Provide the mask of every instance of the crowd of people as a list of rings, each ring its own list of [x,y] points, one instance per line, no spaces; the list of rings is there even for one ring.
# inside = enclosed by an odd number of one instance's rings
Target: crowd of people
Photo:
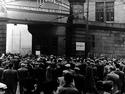
[[[111,94],[124,94],[125,90],[125,63],[123,60],[111,58],[101,57],[87,58],[85,59],[81,57],[64,57],[51,55],[47,56],[48,55],[42,55],[38,56],[30,55],[22,56],[18,54],[2,54],[0,60],[0,82],[5,84],[7,87],[5,91],[5,94],[16,94],[17,86],[19,82],[19,88],[20,94],[39,94],[42,92],[45,94],[85,94],[89,93],[96,94],[104,94],[104,92],[107,92]],[[4,88],[0,88],[1,91]]]

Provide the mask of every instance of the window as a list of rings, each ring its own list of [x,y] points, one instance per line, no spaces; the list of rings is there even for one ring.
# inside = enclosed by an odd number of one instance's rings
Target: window
[[[102,2],[97,2],[96,5],[96,21],[100,21],[103,22],[104,20],[104,3]]]
[[[106,21],[114,21],[114,3],[112,2],[106,2]]]
[[[104,22],[105,21],[114,21],[114,2],[96,2],[96,21]]]

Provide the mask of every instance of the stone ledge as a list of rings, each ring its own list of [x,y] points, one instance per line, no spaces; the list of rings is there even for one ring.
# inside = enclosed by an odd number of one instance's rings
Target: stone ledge
[[[93,26],[107,27],[110,28],[110,27],[113,28],[120,28],[125,29],[125,24],[121,23],[108,23],[100,22],[92,21],[88,21],[88,25]],[[84,24],[87,24],[86,20],[75,20],[74,19],[73,24],[82,24],[80,25]]]

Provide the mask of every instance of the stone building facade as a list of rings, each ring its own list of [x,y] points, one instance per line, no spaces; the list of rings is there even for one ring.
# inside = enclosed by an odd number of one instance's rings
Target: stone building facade
[[[125,26],[124,12],[125,14],[124,7],[125,7],[124,0],[90,0],[89,4],[89,8],[88,25],[88,31],[86,27],[87,25],[86,18],[87,20],[87,2],[84,3],[84,4],[73,2],[69,2],[73,5],[72,9],[75,11],[80,8],[80,7],[84,7],[84,15],[83,15],[74,16],[73,23],[74,26],[73,27],[72,34],[76,37],[72,37],[72,42],[74,42],[73,45],[74,43],[79,41],[81,42],[85,42],[85,51],[79,52],[81,51],[76,51],[75,48],[72,52],[72,54],[74,50],[74,52],[76,55],[80,55],[78,53],[82,54],[86,56],[100,56],[102,55],[110,57],[125,57]],[[80,6],[79,7],[79,8],[74,8],[74,6],[76,7]],[[79,10],[77,13],[80,14],[81,14]],[[96,16],[100,17],[98,18],[98,20]],[[73,15],[75,15],[74,12]],[[102,4],[105,3],[104,5]],[[100,4],[102,5],[97,5]],[[109,17],[110,19],[107,18]],[[73,9],[77,9],[75,10]],[[110,12],[111,10],[111,14]],[[97,9],[98,8],[100,9]],[[107,13],[104,13],[105,12]],[[82,17],[84,18],[81,18]],[[75,26],[77,27],[74,27]],[[73,33],[74,32],[76,33]]]
[[[57,55],[64,55],[68,53],[69,56],[78,56],[76,55],[85,56],[97,56],[104,55],[110,57],[125,57],[125,23],[124,25],[125,20],[124,17],[125,13],[124,9],[125,5],[124,4],[124,0],[105,0],[105,3],[106,2],[110,2],[106,4],[102,3],[104,2],[104,0],[90,0],[89,5],[89,12],[88,31],[86,27],[87,26],[86,19],[87,12],[86,10],[86,6],[87,6],[86,2],[75,2],[72,7],[73,9],[74,18],[72,23],[65,23],[66,21],[67,19],[64,20],[62,19],[64,23],[60,24],[57,23],[55,24],[50,20],[51,16],[48,16],[48,19],[43,17],[47,16],[43,12],[42,16],[41,14],[36,15],[36,14],[32,16],[35,21],[39,21],[40,20],[41,24],[38,23],[37,28],[38,26],[39,27],[37,31],[33,36],[33,45],[32,49],[34,54],[36,50],[40,50],[43,53],[53,54],[54,53]],[[0,48],[0,53],[5,51],[6,45],[6,37],[4,37],[6,34],[6,25],[4,22],[8,23],[10,21],[0,21],[0,32],[2,36],[0,36],[0,40],[1,42],[0,44],[2,48]],[[23,12],[19,12],[15,11],[15,10],[11,10],[11,11],[8,11],[8,17],[12,18],[19,19],[19,23],[23,21],[24,19],[26,14]],[[34,24],[28,24],[29,28],[28,26],[29,31],[32,35],[36,30],[36,26],[34,26],[35,22]],[[85,43],[85,50],[76,50],[77,47],[76,43]],[[107,10],[103,8],[107,7],[105,6],[109,7],[108,12],[108,18],[112,18],[107,21],[108,20],[104,18],[107,14],[103,12]],[[26,16],[28,20],[26,23],[30,22],[29,18],[31,17]],[[47,20],[47,23],[44,23],[44,20]],[[97,19],[97,14],[99,14],[99,15]],[[13,13],[11,12],[14,11],[16,12]],[[97,5],[99,6],[97,8],[96,4]],[[74,1],[76,0],[72,0],[70,1]],[[75,1],[79,1],[81,0],[77,0]],[[21,17],[19,16],[17,15],[21,15]],[[67,16],[63,18],[67,18]],[[39,15],[40,19],[38,18]],[[13,14],[15,15],[11,15],[11,14]]]
[[[118,25],[118,27],[101,26],[96,27],[96,30],[91,29],[91,26],[90,28],[90,32],[94,37],[94,41],[93,39],[94,45],[90,50],[90,55],[91,53],[95,55],[93,56],[99,56],[104,55],[110,57],[125,57],[125,31],[124,33],[125,29],[121,27],[123,25]]]
[[[106,11],[112,12],[113,10],[113,20],[111,21],[105,21],[108,23],[125,23],[124,14],[125,16],[125,0],[89,0],[89,20],[92,21],[97,21],[96,18],[97,14],[95,13],[98,11],[97,7],[98,9],[99,7],[99,11],[103,13],[102,16],[104,16],[105,15],[106,18],[106,14],[107,13],[104,13],[104,11],[107,12]],[[84,7],[84,16],[86,16],[87,2],[85,2]],[[104,3],[105,1],[105,5]]]

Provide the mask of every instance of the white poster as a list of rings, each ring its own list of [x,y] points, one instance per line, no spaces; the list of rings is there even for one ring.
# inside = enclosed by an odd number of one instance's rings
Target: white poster
[[[36,51],[36,55],[40,55],[40,51]]]
[[[85,42],[76,42],[76,51],[85,51]]]

